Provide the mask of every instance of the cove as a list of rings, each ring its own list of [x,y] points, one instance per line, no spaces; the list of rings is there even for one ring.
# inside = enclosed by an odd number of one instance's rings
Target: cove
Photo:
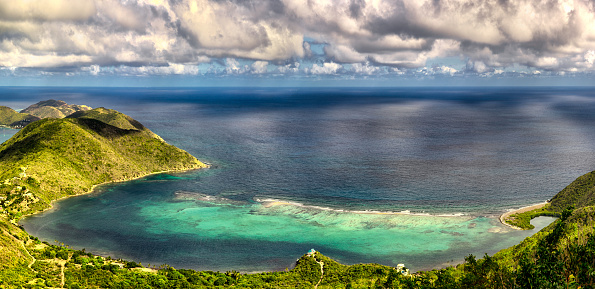
[[[146,266],[166,264],[179,268],[189,268],[201,270],[256,272],[291,268],[294,261],[312,247],[343,263],[377,263],[394,266],[404,262],[412,271],[441,267],[459,262],[470,253],[481,256],[485,253],[492,254],[499,250],[513,245],[550,223],[554,219],[543,217],[534,220],[535,229],[527,231],[513,230],[499,223],[494,216],[460,215],[421,215],[369,212],[358,212],[285,202],[265,202],[238,200],[237,194],[214,196],[187,190],[188,184],[208,175],[213,171],[198,171],[180,174],[164,174],[120,184],[102,186],[93,194],[60,200],[52,210],[26,218],[21,222],[28,232],[50,242],[67,240],[70,246],[103,255],[140,261]]]

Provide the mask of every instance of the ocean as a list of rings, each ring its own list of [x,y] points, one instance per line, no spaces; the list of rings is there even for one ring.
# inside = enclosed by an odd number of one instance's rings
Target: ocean
[[[29,233],[49,242],[60,242],[101,255],[134,260],[150,266],[168,265],[202,270],[256,272],[291,268],[295,260],[312,248],[345,264],[376,263],[393,266],[402,262],[413,271],[443,267],[460,262],[469,254],[482,256],[516,244],[553,220],[545,217],[535,219],[536,231],[515,231],[499,223],[498,216],[504,211],[546,201],[579,176],[595,168],[595,92],[588,88],[186,88],[8,88],[0,89],[0,104],[20,110],[35,102],[52,98],[70,103],[115,109],[131,116],[172,144],[186,150],[201,160],[213,164],[211,169],[159,175],[124,183],[100,186],[94,193],[58,202],[53,210],[26,218],[20,222]],[[0,141],[8,138],[15,130],[2,129]]]

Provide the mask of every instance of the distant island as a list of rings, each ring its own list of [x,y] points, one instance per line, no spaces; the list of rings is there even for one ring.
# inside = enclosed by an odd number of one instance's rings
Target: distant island
[[[115,110],[67,104],[57,100],[48,100],[31,106],[20,112],[7,107],[0,107],[0,125],[22,129],[0,147],[0,288],[39,288],[50,287],[73,288],[582,288],[594,288],[595,279],[595,171],[580,177],[538,209],[510,215],[503,221],[519,228],[530,228],[530,219],[543,215],[559,217],[552,224],[517,245],[499,252],[493,256],[467,256],[463,264],[435,270],[411,273],[403,266],[392,267],[375,264],[342,265],[313,249],[298,259],[293,269],[280,272],[245,274],[236,271],[216,272],[178,269],[165,265],[155,268],[146,268],[136,262],[97,256],[83,250],[74,250],[64,244],[54,245],[39,240],[18,226],[18,221],[22,216],[42,211],[50,207],[54,200],[91,192],[95,186],[104,183],[125,181],[155,173],[204,168],[208,167],[188,153],[167,143],[136,120]]]
[[[48,100],[39,102],[28,107],[20,112],[18,112],[11,108],[4,106],[0,106],[0,126],[20,129],[32,122],[45,118],[63,118],[76,112],[81,111],[86,111],[91,110],[91,107],[84,105],[70,105],[63,101],[50,99],[52,100]]]

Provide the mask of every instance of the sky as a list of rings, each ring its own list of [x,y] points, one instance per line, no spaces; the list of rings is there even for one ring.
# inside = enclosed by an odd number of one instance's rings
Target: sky
[[[593,85],[595,81],[595,0],[272,0],[0,0],[0,85],[73,86],[412,86],[419,85]]]

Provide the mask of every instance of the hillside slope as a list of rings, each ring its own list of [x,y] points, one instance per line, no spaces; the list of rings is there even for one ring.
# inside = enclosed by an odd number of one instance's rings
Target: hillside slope
[[[0,126],[5,126],[13,128],[21,128],[32,122],[39,120],[40,118],[24,113],[20,113],[16,111],[11,108],[4,106],[0,106]]]
[[[37,212],[49,207],[52,201],[67,196],[90,192],[95,185],[107,182],[123,181],[162,171],[195,169],[207,166],[186,152],[167,143],[132,118],[113,110],[98,109],[81,118],[43,119],[28,125],[0,146],[0,216],[0,280],[19,280],[33,274],[27,266],[32,259],[24,248],[23,242],[30,238],[25,232],[15,226],[17,220],[23,215]],[[104,122],[98,119],[115,120]],[[102,116],[93,118],[94,114]]]
[[[51,100],[41,101],[26,108],[21,113],[29,114],[35,116],[39,118],[63,118],[74,113],[78,111],[87,111],[92,109],[85,105],[76,105],[74,104],[70,105],[63,101],[50,99]]]
[[[556,211],[561,212],[568,207],[571,206],[578,208],[595,205],[595,170],[594,172],[590,172],[579,177],[552,198],[551,203],[552,209]]]
[[[9,213],[18,218],[17,214],[30,213],[47,207],[51,201],[66,196],[88,192],[93,186],[101,183],[133,179],[151,173],[170,170],[181,170],[205,167],[205,165],[186,152],[166,143],[160,138],[131,118],[126,116],[130,121],[126,127],[138,124],[136,129],[123,129],[92,118],[43,119],[27,126],[0,146],[0,181],[4,181],[0,193],[7,195],[18,186],[23,194],[32,193],[31,199],[39,199],[35,202],[28,200],[26,206],[5,206]],[[111,110],[106,117],[120,119],[125,115]]]

